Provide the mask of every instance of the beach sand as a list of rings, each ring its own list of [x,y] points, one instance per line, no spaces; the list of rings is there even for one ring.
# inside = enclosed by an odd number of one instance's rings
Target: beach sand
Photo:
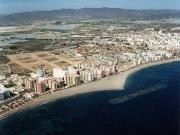
[[[121,72],[115,75],[108,77],[102,79],[91,83],[85,84],[78,86],[51,93],[48,95],[44,95],[36,99],[34,99],[24,105],[23,105],[15,110],[11,110],[7,113],[3,115],[0,116],[0,120],[5,118],[15,113],[16,112],[22,111],[26,109],[31,108],[44,104],[54,101],[58,99],[76,95],[90,92],[102,91],[111,90],[119,90],[117,91],[123,90],[125,82],[128,76],[133,73],[144,68],[145,68],[156,65],[173,62],[174,61],[180,61],[180,58],[175,58],[177,59],[171,59],[157,62],[153,62],[149,63],[133,68],[127,70],[123,72]]]

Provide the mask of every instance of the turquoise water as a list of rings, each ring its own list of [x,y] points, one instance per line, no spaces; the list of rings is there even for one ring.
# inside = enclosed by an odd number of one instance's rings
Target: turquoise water
[[[116,135],[179,135],[179,117],[180,77],[180,62],[172,62],[174,63],[165,64],[144,69],[133,74],[127,79],[124,91],[112,91],[114,90],[82,94],[67,98],[57,100],[57,101],[31,109],[18,113],[4,120],[0,120],[0,131],[1,135],[77,135]]]

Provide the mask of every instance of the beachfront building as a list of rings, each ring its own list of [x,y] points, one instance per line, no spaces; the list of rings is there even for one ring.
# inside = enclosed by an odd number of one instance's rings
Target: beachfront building
[[[73,86],[77,86],[81,84],[81,82],[80,75],[76,74],[69,74],[65,76],[64,79],[64,84],[65,82],[66,86],[71,86],[69,87]]]
[[[86,71],[80,71],[80,76],[81,80],[85,83],[87,83],[91,82],[95,80],[95,75],[93,71],[89,70],[84,70]]]
[[[102,77],[102,70],[101,69],[97,69],[95,70],[96,76],[97,79],[101,79]]]
[[[48,84],[48,87],[49,89],[54,91],[58,89],[62,89],[64,86],[64,80],[62,79],[54,79],[52,78],[47,80]]]
[[[65,84],[63,79],[56,79],[57,84],[57,88],[60,89],[64,88]]]
[[[35,93],[40,93],[38,94],[43,93],[44,93],[46,89],[45,84],[44,82],[39,82],[35,83]]]
[[[56,87],[56,83],[55,85],[56,81],[56,80],[52,78],[49,78],[47,81],[49,89],[53,89],[53,91]]]
[[[45,91],[47,87],[46,78],[42,78],[38,77],[40,78],[35,78],[35,79],[30,77],[29,78],[25,78],[24,81],[25,88],[28,90],[34,91],[36,93],[41,93],[45,92]]]

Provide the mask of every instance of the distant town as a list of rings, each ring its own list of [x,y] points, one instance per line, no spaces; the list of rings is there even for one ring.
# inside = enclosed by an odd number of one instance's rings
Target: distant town
[[[0,66],[0,115],[3,115],[14,109],[17,109],[29,102],[44,95],[59,91],[64,91],[69,88],[87,84],[123,72],[127,70],[147,63],[171,59],[175,59],[180,57],[180,24],[172,23],[171,27],[167,27],[159,22],[144,21],[140,22],[133,21],[117,23],[117,21],[111,22],[113,20],[87,20],[89,21],[71,22],[37,22],[33,25],[12,27],[2,27],[0,35],[1,44],[0,57],[1,61]]]

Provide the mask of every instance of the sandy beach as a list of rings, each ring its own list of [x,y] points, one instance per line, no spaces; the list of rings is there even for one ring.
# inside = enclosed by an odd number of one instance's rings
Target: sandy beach
[[[36,99],[34,99],[27,103],[23,105],[19,108],[11,110],[7,113],[3,115],[0,116],[0,120],[1,120],[15,113],[16,112],[22,111],[26,109],[31,108],[44,104],[54,101],[58,99],[76,95],[90,92],[102,91],[111,90],[119,90],[117,91],[123,90],[125,82],[128,76],[133,73],[144,68],[150,67],[151,66],[158,65],[166,63],[168,63],[176,61],[180,61],[180,58],[175,58],[177,59],[172,59],[161,61],[148,63],[134,68],[129,69],[123,72],[121,72],[115,75],[108,77],[102,79],[88,84],[85,84],[78,86],[70,88],[55,92],[51,93],[48,95],[44,95]]]

